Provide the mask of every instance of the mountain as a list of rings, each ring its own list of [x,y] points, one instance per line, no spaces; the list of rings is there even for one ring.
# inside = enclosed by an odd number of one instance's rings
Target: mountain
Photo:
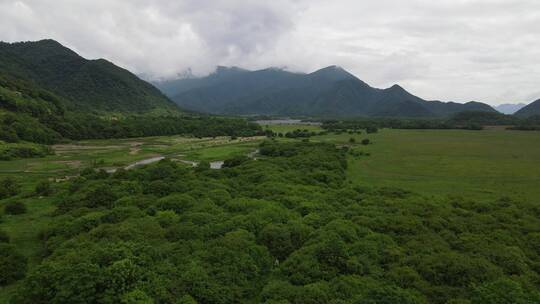
[[[537,100],[524,107],[515,113],[516,116],[527,117],[536,115],[540,115],[540,99],[538,100]]]
[[[523,103],[519,103],[517,104],[502,104],[494,107],[497,111],[501,113],[510,115],[515,113],[527,105]]]
[[[176,111],[177,107],[162,93],[158,89],[129,72],[104,59],[88,60],[53,40],[40,40],[42,41],[10,43],[0,42],[0,70],[11,77],[22,79],[33,83],[65,99],[69,108],[79,110],[90,110],[128,112],[141,112],[162,109]]]
[[[308,74],[291,72],[274,68],[252,71],[236,68],[218,67],[216,71],[207,77],[196,78],[192,77],[156,83],[154,84],[180,106],[196,111],[218,114],[302,116],[346,117],[359,116],[414,117],[436,117],[447,116],[464,111],[478,111],[495,112],[493,108],[483,103],[471,102],[464,104],[449,102],[427,101],[411,94],[398,85],[385,89],[374,88],[338,66],[330,66]]]

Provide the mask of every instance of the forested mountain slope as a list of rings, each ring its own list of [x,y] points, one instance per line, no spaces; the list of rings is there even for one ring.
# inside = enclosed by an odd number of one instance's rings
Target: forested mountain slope
[[[126,112],[140,112],[158,109],[177,111],[177,107],[164,95],[157,89],[128,71],[119,67],[104,59],[92,60],[87,60],[54,40],[43,40],[35,42],[0,43],[0,71],[11,76],[24,79],[54,93],[67,101],[67,106],[73,110],[85,111],[92,110]]]
[[[176,111],[172,111],[170,115],[165,112],[158,116],[144,113],[140,114],[117,114],[101,112],[97,114],[90,111],[71,111],[65,107],[69,102],[64,98],[39,87],[35,83],[13,78],[0,71],[0,141],[15,143],[20,141],[44,144],[51,144],[67,140],[91,139],[96,138],[118,138],[182,134],[200,136],[252,136],[261,132],[261,128],[256,124],[247,122],[243,119],[212,117],[205,115],[182,115]]]
[[[398,85],[385,89],[374,88],[339,67],[331,66],[309,74],[295,73],[273,68],[255,71],[250,71],[237,68],[218,67],[215,73],[203,78],[190,78],[154,83],[180,106],[197,111],[215,113],[299,116],[340,117],[349,116],[423,117],[435,117],[448,116],[463,111],[478,111],[495,112],[493,108],[483,103],[471,102],[464,104],[424,100],[411,94]]]
[[[540,115],[540,99],[538,100],[537,100],[524,107],[515,113],[516,116],[520,116],[527,117],[531,116]]]

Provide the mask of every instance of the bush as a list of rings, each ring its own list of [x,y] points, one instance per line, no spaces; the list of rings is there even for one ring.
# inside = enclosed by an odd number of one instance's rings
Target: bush
[[[8,235],[5,231],[1,230],[0,231],[0,243],[9,243],[10,241],[10,239]]]
[[[36,185],[35,192],[38,195],[44,196],[48,196],[52,194],[53,190],[51,186],[51,184],[49,180],[43,180]]]
[[[26,272],[27,262],[26,258],[20,254],[16,251],[14,246],[10,245],[11,244],[0,243],[0,286],[4,286],[20,279],[24,277]]]
[[[378,132],[378,128],[376,127],[368,127],[367,126],[366,131],[368,134],[374,133],[377,133]]]
[[[8,177],[1,180],[0,181],[0,199],[2,199],[13,196],[18,194],[20,186],[18,184],[13,178]]]
[[[250,159],[246,156],[242,155],[238,156],[225,160],[222,167],[225,168],[229,168],[233,167],[238,166],[249,160]]]
[[[12,201],[7,203],[4,208],[4,211],[6,214],[15,215],[23,214],[27,212],[26,205],[25,207],[24,203],[16,201]]]
[[[361,142],[362,145],[369,145],[370,144],[370,140],[368,139],[363,139]]]

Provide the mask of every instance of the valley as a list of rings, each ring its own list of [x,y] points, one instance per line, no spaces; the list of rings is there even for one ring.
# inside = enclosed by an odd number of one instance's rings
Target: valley
[[[220,67],[208,76],[159,81],[152,84],[105,59],[86,59],[52,39],[34,42],[0,43],[0,303],[21,304],[47,303],[136,304],[257,304],[432,304],[540,304],[540,169],[540,119],[537,100],[511,115],[499,113],[488,104],[477,102],[460,103],[423,100],[396,84],[384,89],[374,88],[336,65],[305,74],[274,68],[255,70]]]

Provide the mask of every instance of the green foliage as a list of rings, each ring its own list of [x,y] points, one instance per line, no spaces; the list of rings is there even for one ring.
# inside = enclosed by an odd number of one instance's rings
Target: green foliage
[[[26,272],[27,264],[26,258],[17,252],[14,246],[6,243],[0,242],[0,286],[6,285],[23,278]]]
[[[43,180],[37,184],[35,188],[35,192],[37,195],[44,196],[48,196],[52,194],[53,193],[53,189],[51,184],[49,180]]]
[[[227,159],[225,160],[222,166],[222,168],[229,168],[241,165],[242,164],[249,160],[248,156],[240,155],[229,159]]]
[[[44,256],[16,288],[13,303],[345,303],[513,303],[535,303],[538,299],[540,251],[538,245],[539,210],[536,205],[507,200],[479,202],[453,198],[426,197],[394,188],[373,189],[353,186],[346,179],[346,152],[330,144],[295,142],[279,143],[269,139],[259,146],[261,159],[245,160],[219,170],[188,168],[172,161],[162,161],[143,168],[125,171],[120,175],[92,172],[72,181],[50,196],[58,205],[50,224],[41,234]]]
[[[131,113],[101,115],[97,112],[78,108],[66,110],[65,105],[71,102],[65,97],[59,97],[31,81],[25,81],[11,75],[7,76],[3,70],[0,74],[0,140],[12,143],[23,141],[45,144],[52,144],[67,139],[77,140],[84,139],[95,139],[137,137],[184,134],[199,137],[230,136],[251,136],[263,134],[261,127],[244,119],[235,118],[213,117],[201,115],[187,115],[174,111],[170,112],[166,111],[160,114],[146,113],[134,113],[128,108],[123,109]],[[1,146],[0,153],[0,159],[16,158],[19,154],[23,157],[34,157],[49,154],[44,147],[24,145]],[[0,49],[0,67],[2,61]],[[92,108],[96,105],[92,99]]]
[[[172,102],[151,85],[126,70],[122,69],[103,59],[95,60],[87,60],[53,40],[42,40],[37,42],[7,43],[0,43],[0,70],[14,77],[23,78],[44,88],[63,98],[71,109],[98,110],[128,112],[148,111],[154,109],[161,109],[167,111],[173,111],[177,109]]]
[[[20,158],[27,158],[42,157],[53,154],[52,149],[47,146],[29,143],[9,143],[7,144],[0,141],[0,160],[6,161]]]
[[[2,199],[17,195],[20,191],[20,187],[16,180],[10,177],[6,177],[1,179],[0,180],[0,199]]]
[[[23,214],[27,212],[27,209],[25,204],[19,201],[10,201],[5,204],[4,209],[4,213],[7,214],[14,215],[18,215]]]
[[[10,242],[10,238],[8,234],[5,231],[1,230],[0,231],[0,243],[8,243]]]

